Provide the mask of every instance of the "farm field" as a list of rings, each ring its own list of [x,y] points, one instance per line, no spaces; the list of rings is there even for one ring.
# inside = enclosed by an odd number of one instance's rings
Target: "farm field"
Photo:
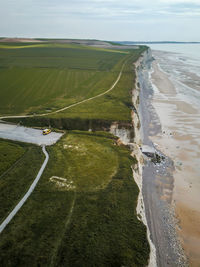
[[[133,64],[146,48],[119,50],[90,47],[80,45],[66,44],[56,44],[44,43],[32,44],[14,43],[6,44],[0,44],[0,116],[9,115],[31,114],[35,116],[36,120],[40,120],[36,115],[45,113],[47,118],[68,118],[91,119],[116,120],[130,121],[130,110],[132,106],[131,99],[131,94],[135,81]],[[112,91],[95,99],[70,108],[58,113],[52,113],[55,111],[103,93],[109,89],[116,80],[121,70],[123,70],[119,81]]]
[[[135,210],[137,201],[138,189],[132,177],[131,165],[137,163],[135,159],[131,157],[128,149],[124,146],[117,146],[115,137],[110,134],[103,132],[70,131],[55,145],[48,148],[48,152],[50,156],[49,162],[45,171],[32,195],[1,235],[0,246],[0,266],[95,266],[116,266],[147,266],[149,247],[146,237],[146,228],[136,217]]]
[[[66,118],[96,119],[107,120],[114,121],[112,120],[120,121],[124,121],[131,122],[132,95],[132,91],[135,85],[135,76],[133,63],[137,60],[143,50],[143,48],[131,52],[128,59],[127,59],[123,69],[122,75],[119,81],[113,90],[106,94],[102,96],[91,101],[89,101],[71,108],[59,113],[54,114],[47,116],[50,118],[63,118],[68,117]]]
[[[119,73],[122,63],[129,54],[129,51],[123,51],[89,47],[67,44],[18,44],[13,43],[9,44],[0,44],[0,115],[13,114],[13,115],[22,114],[48,112],[75,103],[103,92],[112,85]]]
[[[26,192],[33,181],[36,175],[40,168],[41,163],[43,159],[43,155],[41,152],[41,148],[33,145],[24,144],[19,142],[7,141],[0,139],[0,153],[1,157],[0,166],[0,204],[1,202],[0,211],[0,223],[6,218],[11,211],[16,205]]]

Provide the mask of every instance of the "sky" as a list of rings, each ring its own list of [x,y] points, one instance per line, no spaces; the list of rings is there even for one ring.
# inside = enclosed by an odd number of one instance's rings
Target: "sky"
[[[95,39],[115,41],[164,41],[168,40],[173,41],[200,41],[200,0],[0,0],[0,36],[8,37],[57,38]]]

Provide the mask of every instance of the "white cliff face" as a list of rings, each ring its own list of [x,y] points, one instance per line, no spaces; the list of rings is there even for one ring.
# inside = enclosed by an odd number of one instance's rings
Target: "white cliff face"
[[[111,133],[116,136],[120,138],[121,142],[126,145],[128,145],[131,141],[131,130],[124,128],[126,127],[119,128],[119,127],[118,123],[113,123],[110,128],[110,133]]]
[[[135,137],[134,138],[134,142],[138,144],[139,145],[141,144],[140,131],[140,119],[138,113],[139,115],[139,97],[140,91],[139,84],[137,79],[136,77],[135,88],[132,92],[132,101],[134,108],[135,106],[135,110],[133,110],[131,114],[133,126],[134,128]]]
[[[149,69],[151,68],[151,64],[153,59],[151,49],[149,48],[143,55],[142,59],[141,57],[140,67],[149,68]]]
[[[145,209],[142,192],[142,178],[143,160],[143,156],[140,147],[142,143],[141,138],[140,124],[139,111],[139,101],[140,87],[139,82],[137,78],[137,71],[142,68],[151,68],[152,56],[151,50],[149,48],[135,64],[136,74],[136,81],[135,88],[132,93],[132,101],[135,108],[136,112],[132,112],[132,119],[134,127],[135,134],[134,143],[132,149],[132,156],[136,157],[136,158],[138,162],[137,166],[132,166],[133,176],[135,181],[138,186],[139,190],[138,200],[137,205],[136,212],[137,210],[138,219],[142,221],[147,228],[147,237],[149,242],[150,248],[150,255],[149,260],[148,267],[155,267],[157,266],[156,259],[156,249],[150,237],[150,231],[148,226],[146,217],[145,213]]]

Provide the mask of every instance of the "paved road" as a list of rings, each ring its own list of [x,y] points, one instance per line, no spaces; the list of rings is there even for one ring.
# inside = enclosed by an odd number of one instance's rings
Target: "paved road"
[[[47,135],[42,135],[42,130],[29,128],[27,127],[20,126],[8,124],[0,123],[0,138],[29,143],[32,143],[38,145],[51,145],[55,143],[60,139],[63,134],[59,133],[53,132]]]
[[[42,148],[43,153],[44,153],[46,158],[41,167],[34,181],[27,192],[17,205],[8,216],[2,223],[0,226],[0,233],[4,230],[7,225],[13,218],[23,205],[34,190],[45,168],[48,162],[49,158],[49,156],[46,150],[44,145]]]
[[[0,117],[0,121],[1,120],[9,118],[18,118],[33,117],[46,116],[52,114],[58,113],[68,109],[70,108],[78,105],[89,101],[97,98],[102,96],[106,94],[112,90],[113,90],[115,86],[116,86],[120,79],[122,74],[123,69],[126,63],[125,61],[124,64],[123,64],[119,74],[116,80],[109,89],[102,93],[93,97],[83,100],[79,102],[75,103],[63,108],[57,110],[52,112],[39,114],[29,115],[18,115],[4,116]]]

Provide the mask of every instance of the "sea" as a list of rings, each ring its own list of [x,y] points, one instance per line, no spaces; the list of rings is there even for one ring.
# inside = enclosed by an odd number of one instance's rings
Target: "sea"
[[[166,88],[168,83],[165,83],[158,79],[157,84],[152,78],[153,68],[150,73],[150,79],[152,79],[152,86],[154,93],[152,102],[159,119],[162,126],[162,132],[157,136],[153,140],[160,150],[172,159],[175,165],[174,178],[174,182],[173,203],[175,207],[177,220],[177,226],[182,245],[189,260],[190,266],[200,266],[200,232],[199,228],[200,222],[200,44],[151,44],[148,46],[152,49],[152,54],[160,71],[162,71],[174,89],[174,93]]]
[[[193,104],[198,108],[200,108],[200,44],[153,44],[148,46],[153,50],[166,52],[160,57],[159,64],[162,70],[169,75],[174,84],[175,83],[177,90],[181,97],[182,97]]]

